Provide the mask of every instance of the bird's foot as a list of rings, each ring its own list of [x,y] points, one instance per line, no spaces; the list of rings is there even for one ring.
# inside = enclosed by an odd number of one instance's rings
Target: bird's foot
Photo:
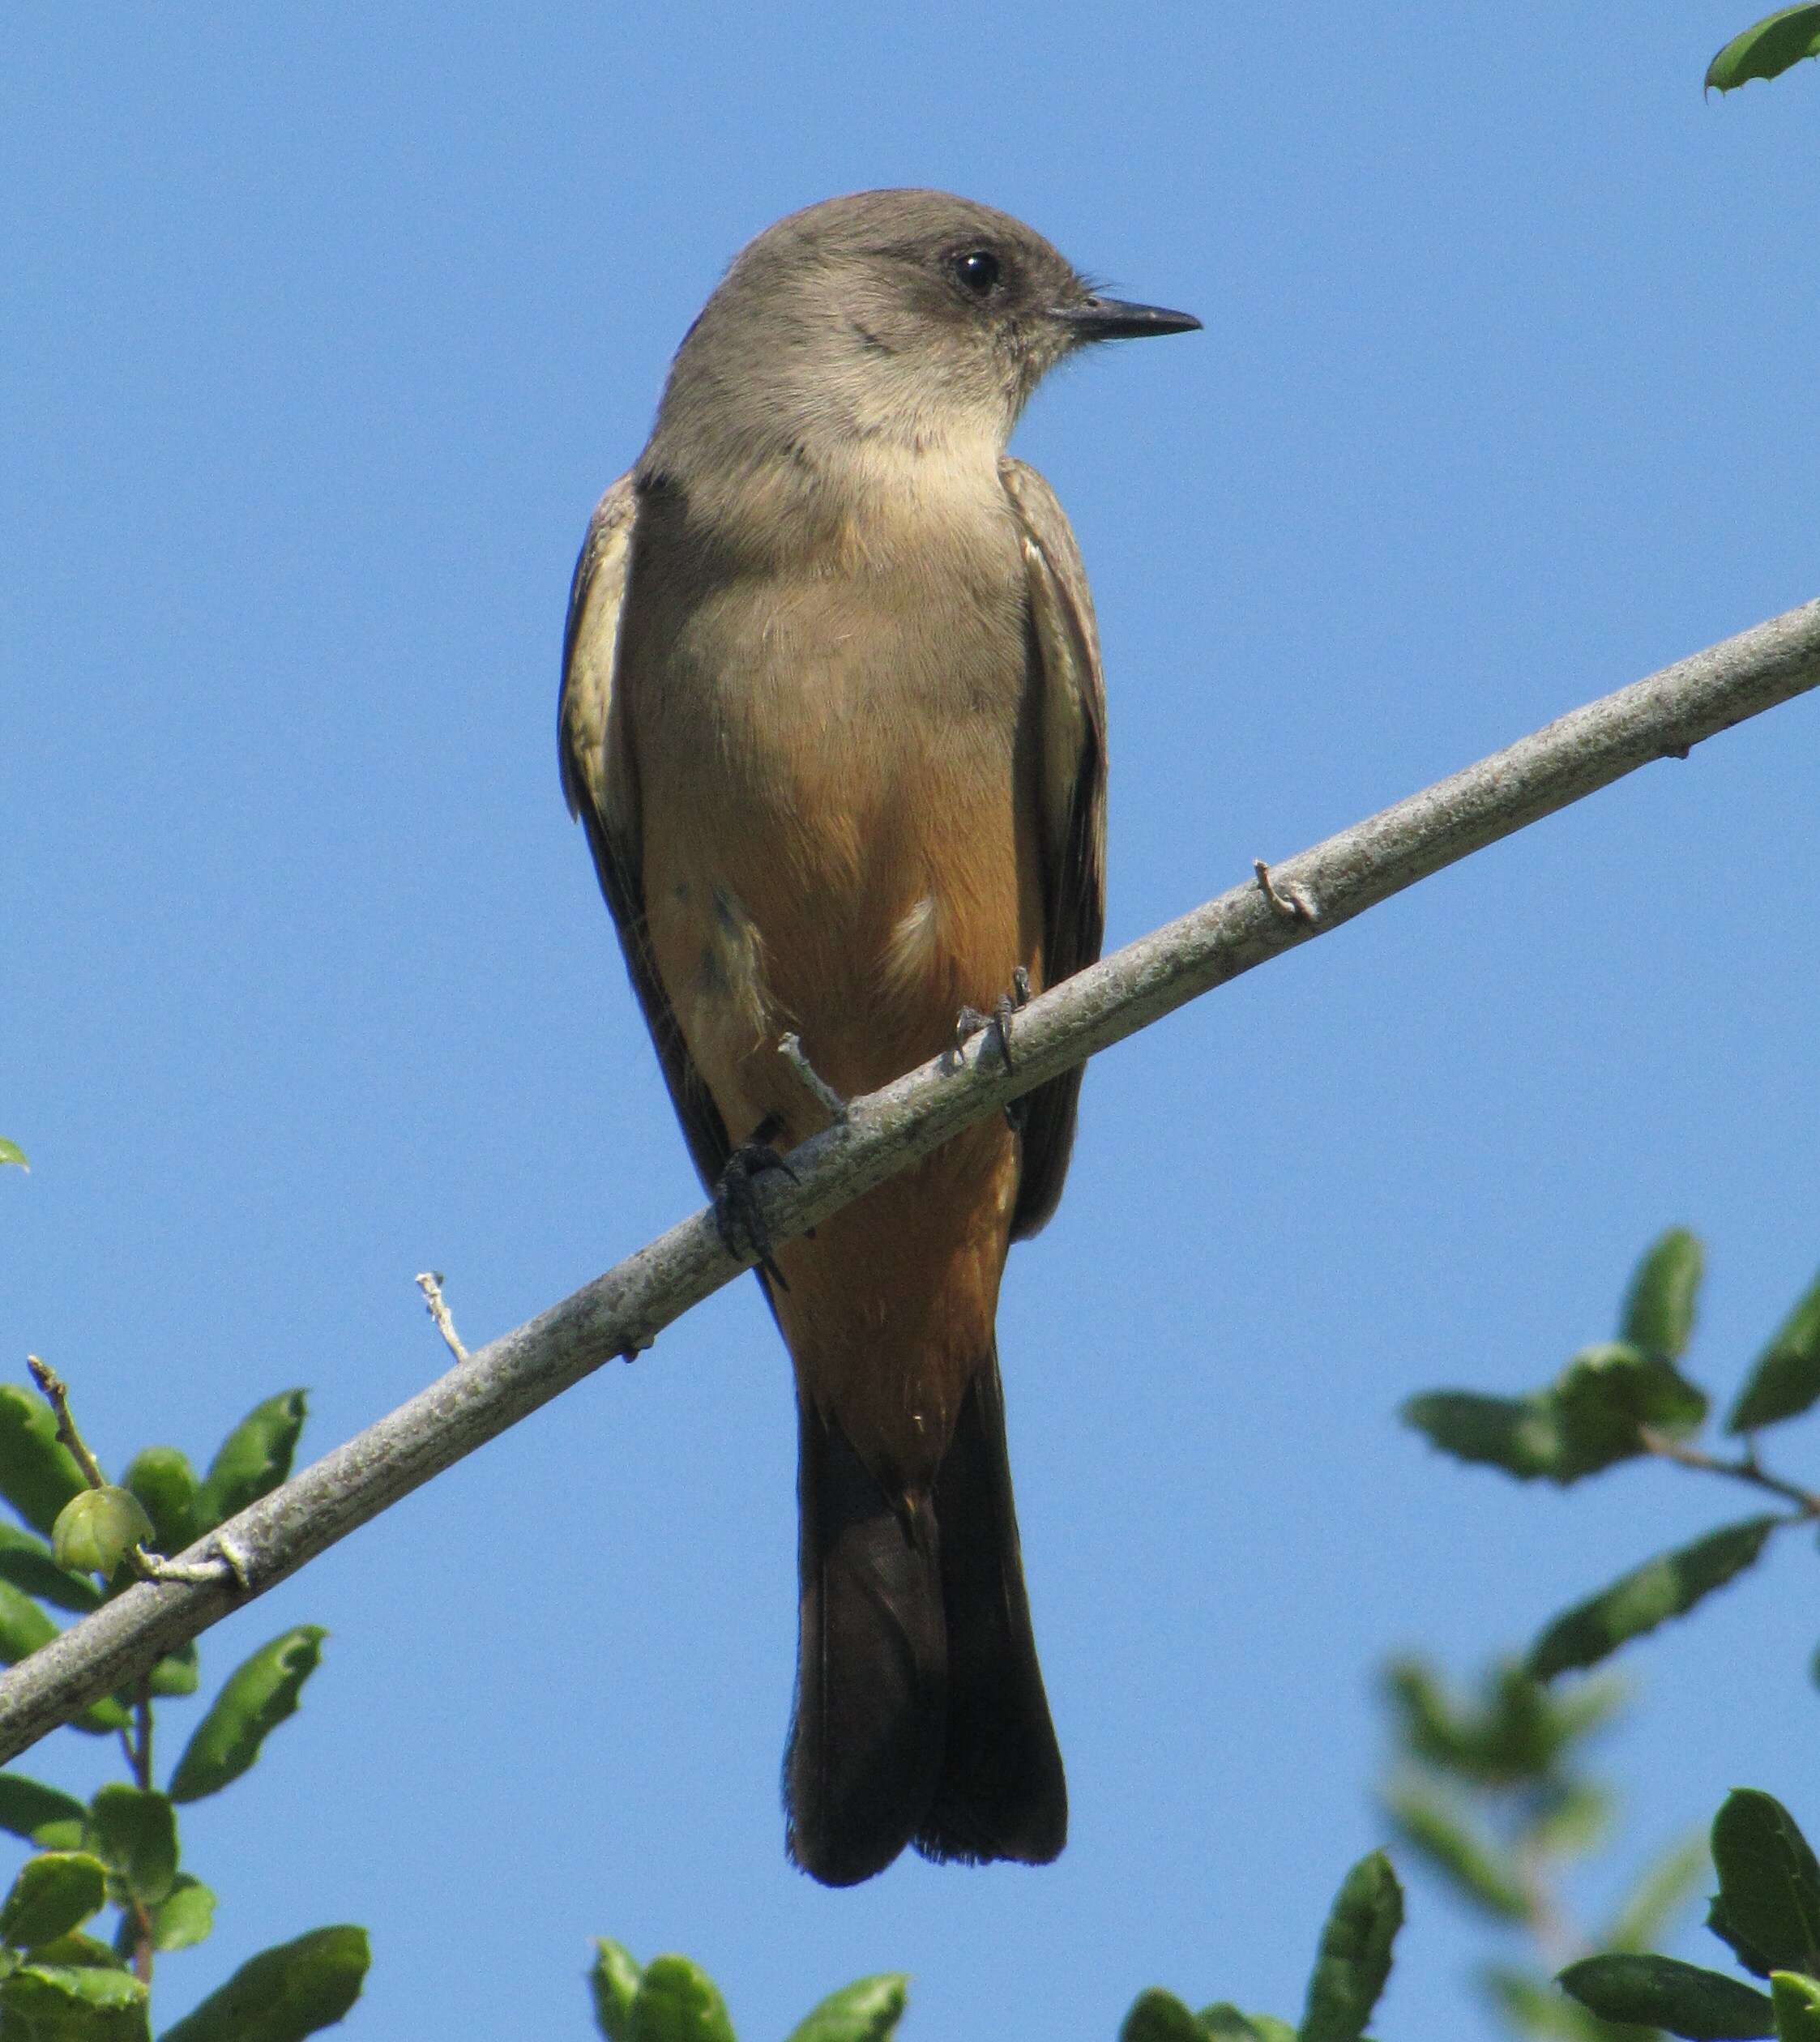
[[[737,1261],[759,1267],[777,1288],[788,1292],[788,1285],[773,1259],[772,1242],[756,1194],[756,1179],[770,1171],[780,1171],[797,1182],[797,1173],[771,1144],[784,1129],[776,1117],[769,1117],[754,1130],[752,1138],[733,1152],[714,1187],[712,1202],[716,1228],[724,1247]]]
[[[1000,996],[989,1016],[969,1006],[963,1006],[956,1022],[955,1042],[958,1049],[980,1032],[989,1032],[993,1036],[1002,1065],[1008,1071],[1016,1066],[1012,1045],[1011,1024],[1016,1013],[1030,1002],[1032,994],[1028,971],[1021,964],[1014,969],[1012,990]],[[1027,1115],[1027,1101],[1021,1098],[1008,1103],[1004,1109],[1007,1124],[1015,1132],[1022,1132]]]

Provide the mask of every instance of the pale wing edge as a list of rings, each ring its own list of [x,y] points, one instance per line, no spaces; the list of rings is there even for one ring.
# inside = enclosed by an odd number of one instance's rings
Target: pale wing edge
[[[626,743],[623,716],[614,713],[620,627],[637,512],[634,478],[628,473],[606,491],[593,514],[575,570],[566,626],[558,716],[559,762],[565,800],[586,830],[602,893],[612,914],[633,989],[643,1010],[691,1158],[704,1185],[711,1186],[725,1167],[731,1147],[719,1113],[696,1071],[659,975],[648,939],[641,880],[640,827],[635,767]]]
[[[1062,508],[1045,478],[1025,464],[1006,459],[999,471],[1023,533],[1032,656],[1040,676],[1042,760],[1040,779],[1045,874],[1045,981],[1053,985],[1097,959],[1103,942],[1104,911],[1106,763],[1104,688],[1096,620],[1079,549]],[[1037,1089],[1028,1097],[1023,1134],[1023,1170],[1012,1224],[1014,1238],[1034,1233],[1051,1217],[1061,1195],[1073,1142],[1082,1074],[1078,1069]]]

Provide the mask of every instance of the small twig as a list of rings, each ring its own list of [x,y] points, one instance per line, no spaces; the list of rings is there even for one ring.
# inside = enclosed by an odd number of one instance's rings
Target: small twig
[[[216,1583],[230,1574],[242,1588],[250,1594],[252,1585],[245,1560],[233,1549],[226,1537],[217,1536],[215,1543],[218,1557],[193,1564],[173,1561],[140,1546],[128,1557],[136,1573],[144,1580],[180,1585]]]
[[[414,1279],[426,1299],[426,1307],[443,1339],[458,1361],[468,1361],[468,1352],[459,1337],[451,1315],[444,1300],[441,1287],[442,1279],[439,1272],[428,1271],[419,1274]]]
[[[1568,1916],[1558,1895],[1548,1878],[1540,1853],[1519,1847],[1515,1855],[1527,1912],[1524,1922],[1534,1940],[1542,1967],[1552,1976],[1586,1950],[1585,1942]]]
[[[1796,1505],[1804,1519],[1820,1519],[1820,1494],[1771,1474],[1759,1464],[1754,1452],[1747,1452],[1735,1460],[1728,1460],[1680,1442],[1652,1427],[1639,1426],[1639,1435],[1648,1453],[1679,1465],[1739,1481],[1776,1495]]]
[[[133,1974],[141,1984],[149,1986],[152,1979],[155,1946],[154,1927],[149,1909],[144,1903],[135,1898],[130,1903],[134,1935],[132,1964]]]
[[[805,1088],[813,1096],[835,1124],[845,1121],[848,1110],[847,1100],[817,1072],[802,1048],[800,1037],[794,1031],[783,1034],[777,1045],[778,1053],[790,1065]]]
[[[54,1412],[58,1437],[76,1462],[88,1487],[99,1490],[111,1487],[96,1459],[82,1438],[70,1413],[67,1386],[56,1372],[36,1355],[27,1356],[28,1369]],[[141,1580],[193,1585],[219,1580],[225,1571],[233,1573],[244,1588],[251,1588],[242,1564],[237,1566],[224,1540],[217,1542],[223,1560],[189,1564],[175,1563],[139,1544],[126,1555],[127,1563]]]
[[[27,1355],[28,1367],[39,1388],[53,1409],[58,1438],[75,1460],[88,1486],[97,1490],[109,1486],[96,1460],[79,1435],[70,1413],[66,1386],[55,1371],[35,1355]]]
[[[1305,891],[1292,881],[1280,886],[1274,878],[1271,866],[1262,859],[1254,859],[1253,864],[1258,882],[1273,912],[1285,921],[1313,922],[1315,910]]]

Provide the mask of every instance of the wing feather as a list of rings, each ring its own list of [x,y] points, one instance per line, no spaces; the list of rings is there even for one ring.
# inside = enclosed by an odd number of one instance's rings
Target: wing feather
[[[695,1069],[658,973],[649,942],[642,885],[641,827],[635,763],[629,745],[623,703],[617,691],[620,623],[629,575],[638,507],[633,476],[627,474],[608,489],[595,510],[575,570],[566,622],[558,716],[559,755],[563,789],[571,815],[579,817],[586,829],[602,891],[613,917],[634,993],[639,1001],[693,1160],[704,1185],[711,1186],[726,1165],[730,1146],[720,1115]]]
[[[1023,531],[1032,653],[1039,681],[1041,720],[1040,797],[1045,907],[1045,982],[1053,985],[1099,959],[1103,938],[1105,890],[1106,716],[1103,672],[1092,600],[1077,542],[1055,493],[1037,471],[1008,458],[1000,464],[1001,477]],[[1082,1072],[1077,1069],[1029,1094],[1024,1130],[1023,1176],[1013,1220],[1014,1239],[1034,1233],[1051,1217],[1061,1194],[1073,1141]]]

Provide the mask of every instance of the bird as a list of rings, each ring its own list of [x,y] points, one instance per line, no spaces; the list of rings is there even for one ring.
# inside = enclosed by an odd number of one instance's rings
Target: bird
[[[913,1848],[933,1861],[1049,1863],[1066,1843],[1067,1788],[1034,1643],[1011,1487],[994,1318],[1009,1245],[1043,1226],[1060,1198],[1076,1124],[1079,1070],[1050,1080],[797,1239],[771,1243],[757,1228],[751,1176],[830,1123],[829,1094],[863,1095],[953,1046],[962,1015],[998,1015],[1097,959],[1105,914],[1106,704],[1094,611],[1076,539],[1050,485],[1006,448],[1034,388],[1062,360],[1101,341],[1195,330],[1194,316],[1106,297],[1036,232],[1003,211],[936,190],[878,190],[825,200],[778,220],[739,251],[678,348],[644,451],[594,510],[571,582],[558,716],[562,789],[580,821],[691,1159],[741,1258],[753,1261],[793,1365],[798,1417],[799,1660],[783,1788],[789,1856],[824,1886],[857,1885]],[[818,1095],[778,1049],[787,1031],[823,1084]]]

